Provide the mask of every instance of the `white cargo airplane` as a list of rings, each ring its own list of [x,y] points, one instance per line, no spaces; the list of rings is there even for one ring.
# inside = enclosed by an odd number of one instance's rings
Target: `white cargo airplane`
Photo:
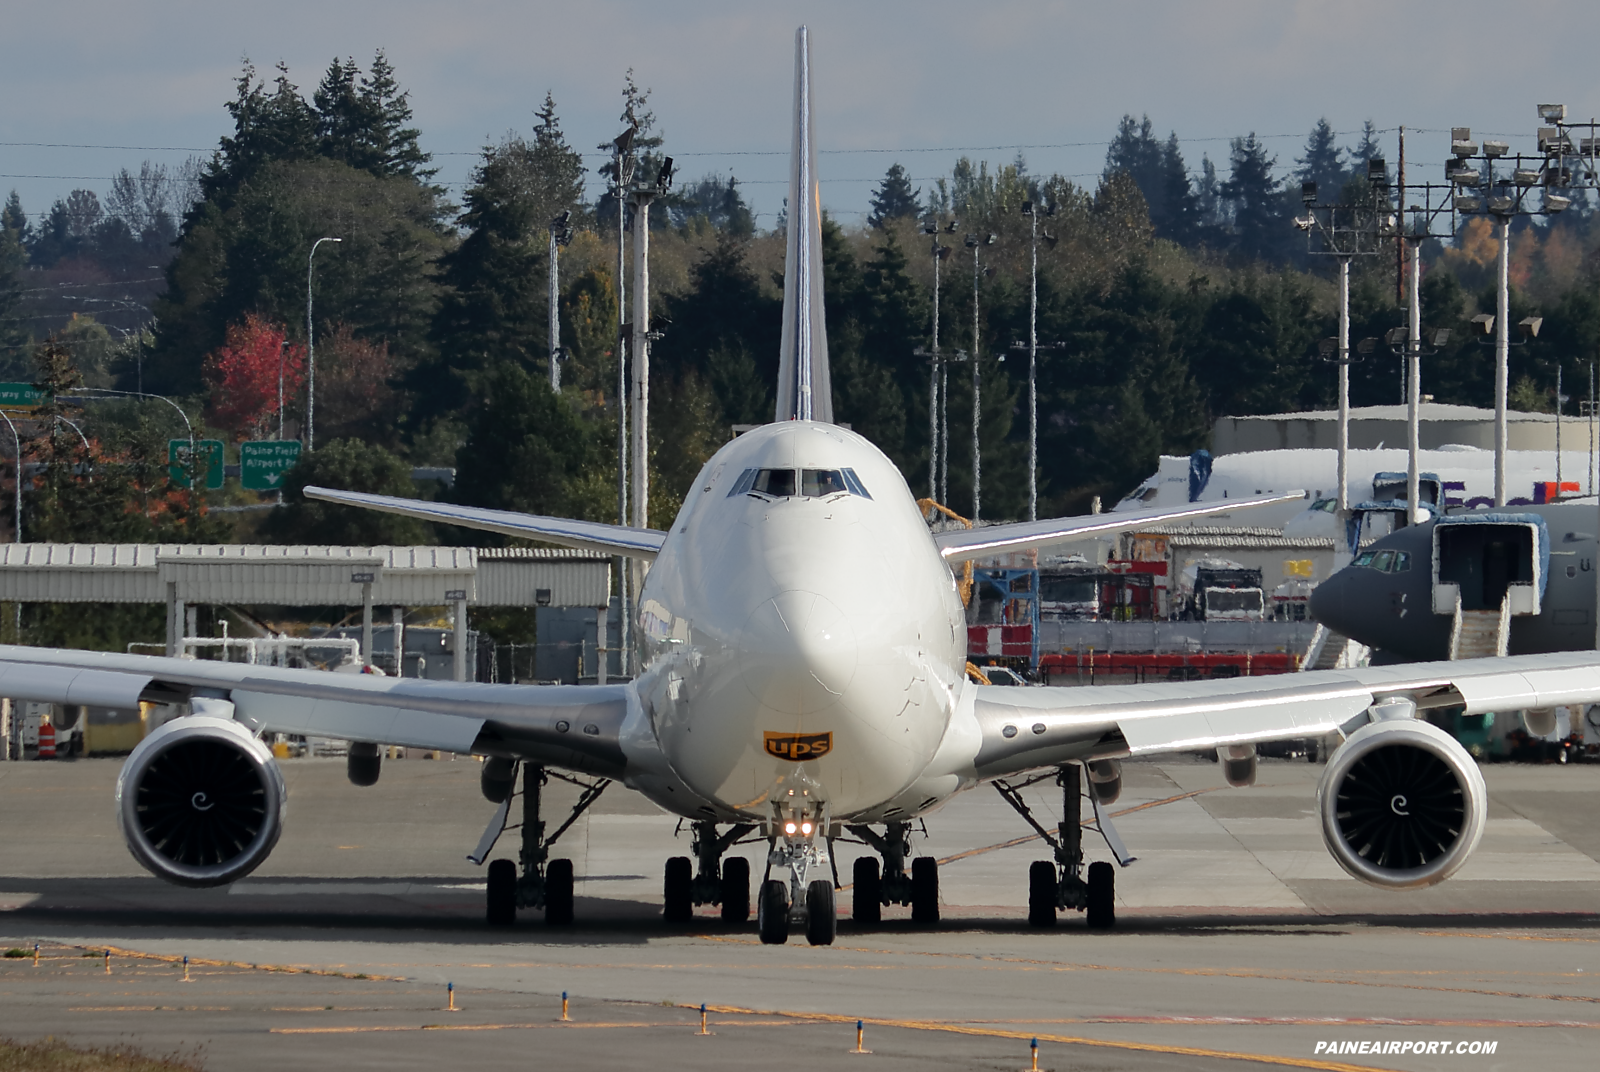
[[[813,944],[834,939],[836,878],[827,874],[836,840],[850,836],[876,851],[854,862],[853,916],[872,924],[885,904],[910,904],[913,919],[933,923],[940,913],[935,859],[910,852],[910,824],[963,790],[991,782],[1055,851],[1029,870],[1029,921],[1048,927],[1061,909],[1086,909],[1090,927],[1112,925],[1114,871],[1106,861],[1084,868],[1079,822],[1083,797],[1120,863],[1130,859],[1100,808],[1117,796],[1121,757],[1217,748],[1235,785],[1253,780],[1257,742],[1337,733],[1346,737],[1327,765],[1318,796],[1326,845],[1347,872],[1381,887],[1432,885],[1460,868],[1485,829],[1485,784],[1473,760],[1450,736],[1417,717],[1432,707],[1512,711],[1600,701],[1596,654],[1581,652],[1203,682],[1091,688],[1004,688],[976,683],[966,669],[964,616],[950,564],[985,554],[1245,505],[1240,500],[930,534],[896,467],[868,441],[833,424],[821,295],[820,214],[810,122],[807,32],[797,36],[796,106],[778,420],[729,442],[704,467],[669,533],[318,489],[309,496],[654,561],[637,604],[644,670],[633,682],[584,688],[453,683],[22,647],[0,647],[0,696],[128,709],[140,700],[187,704],[190,712],[152,732],[129,757],[118,781],[118,815],[131,852],[158,877],[194,887],[230,883],[258,866],[277,842],[285,811],[285,784],[260,736],[268,730],[349,739],[351,781],[372,785],[385,743],[481,755],[485,796],[501,805],[472,858],[481,863],[507,821],[518,770],[522,769],[522,866],[496,859],[488,872],[489,920],[509,924],[518,907],[542,908],[550,924],[573,919],[572,862],[553,858],[539,813],[540,788],[551,775],[585,786],[573,818],[615,779],[693,823],[695,857],[669,860],[664,885],[666,918],[686,921],[697,904],[720,904],[724,920],[746,921],[751,906],[748,863],[724,850],[747,837],[770,846],[757,905],[761,940],[781,944],[797,922]],[[1017,790],[1049,777],[1062,787],[1065,818],[1052,832],[1031,817]]]

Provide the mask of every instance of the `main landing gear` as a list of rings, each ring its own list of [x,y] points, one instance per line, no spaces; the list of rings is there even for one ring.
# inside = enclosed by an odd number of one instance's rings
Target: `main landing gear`
[[[699,865],[696,874],[688,857],[672,857],[666,863],[664,881],[664,920],[670,923],[686,923],[692,920],[694,907],[705,904],[720,905],[722,920],[731,923],[745,923],[750,915],[750,863],[742,857],[722,858],[726,850],[755,829],[754,824],[737,824],[719,836],[716,822],[698,821],[693,824],[692,850]]]
[[[519,862],[501,858],[490,862],[487,877],[487,922],[493,926],[514,925],[518,908],[543,908],[548,925],[568,925],[574,920],[574,871],[570,859],[549,859],[550,848],[611,783],[603,777],[591,783],[552,772],[533,764],[522,764],[523,786],[521,794],[523,810]],[[501,805],[470,861],[481,863],[504,828],[514,794],[518,762],[492,757],[484,763],[481,779],[484,797]],[[540,818],[541,790],[551,776],[570,783],[583,790],[566,820],[548,839],[545,835],[546,823]]]
[[[910,851],[909,835],[910,826],[907,822],[890,822],[882,835],[865,825],[850,825],[847,830],[877,851],[882,859],[881,871],[879,860],[869,856],[857,858],[853,864],[852,917],[857,923],[875,925],[881,922],[881,910],[884,905],[910,905],[913,923],[932,925],[940,920],[937,862],[931,857],[913,858],[909,875],[904,864]]]
[[[1089,929],[1111,929],[1115,924],[1114,871],[1111,862],[1099,861],[1090,864],[1084,876],[1082,842],[1082,808],[1081,768],[1076,764],[1065,764],[1053,775],[1062,790],[1063,818],[1053,835],[1036,820],[1021,796],[1021,790],[1053,776],[1044,774],[1014,786],[999,780],[994,783],[1000,794],[1054,850],[1054,861],[1035,861],[1029,868],[1028,922],[1035,927],[1054,927],[1057,910],[1084,910]],[[1120,781],[1107,761],[1099,761],[1091,770],[1092,791],[1097,795],[1091,802],[1099,830],[1123,865],[1132,861],[1098,804],[1114,801]]]

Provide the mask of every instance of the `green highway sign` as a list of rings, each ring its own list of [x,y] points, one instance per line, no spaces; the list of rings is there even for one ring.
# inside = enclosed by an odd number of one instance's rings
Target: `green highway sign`
[[[28,383],[0,383],[0,407],[15,408],[35,408],[49,397],[49,393]]]
[[[240,474],[243,489],[259,491],[275,491],[281,489],[283,476],[298,462],[302,446],[299,440],[251,441],[242,443],[240,449]]]
[[[193,440],[193,448],[197,456],[194,461],[196,467],[203,467],[205,472],[205,489],[218,490],[223,487],[224,473],[224,445],[221,440]],[[190,477],[186,469],[192,442],[187,439],[171,439],[169,443],[169,476],[172,483],[181,487],[190,487]]]

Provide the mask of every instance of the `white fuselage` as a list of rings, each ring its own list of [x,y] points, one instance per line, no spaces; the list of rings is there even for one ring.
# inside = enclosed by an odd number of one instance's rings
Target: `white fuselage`
[[[775,802],[835,820],[883,816],[914,790],[942,798],[959,787],[960,778],[928,776],[965,693],[965,619],[954,582],[898,469],[867,440],[835,425],[793,420],[760,427],[728,443],[708,462],[690,490],[640,594],[637,615],[644,669],[636,686],[662,757],[685,787],[724,815],[771,819]],[[776,493],[737,490],[750,470],[778,472]],[[853,488],[804,487],[806,470],[826,475],[848,470]],[[782,472],[793,472],[794,494],[782,494]],[[666,802],[684,812],[682,796]]]

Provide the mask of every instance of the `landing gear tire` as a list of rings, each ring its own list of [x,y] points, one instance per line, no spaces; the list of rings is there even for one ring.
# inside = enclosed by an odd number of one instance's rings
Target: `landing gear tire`
[[[881,893],[882,887],[879,860],[874,857],[859,857],[853,863],[852,918],[857,924],[878,925],[881,921]]]
[[[545,883],[545,920],[547,925],[562,926],[571,925],[574,917],[574,888],[573,865],[569,859],[556,859],[547,865]]]
[[[508,859],[497,859],[490,862],[487,874],[487,904],[486,917],[488,925],[501,927],[514,925],[516,918],[516,896],[517,870],[515,862]]]
[[[938,923],[940,919],[937,862],[931,857],[922,856],[914,859],[912,865],[912,922],[930,925]]]
[[[1111,862],[1097,861],[1089,865],[1087,877],[1087,903],[1086,922],[1089,929],[1111,929],[1115,923],[1114,890],[1114,870]]]
[[[1055,867],[1050,861],[1035,861],[1030,865],[1029,876],[1028,921],[1030,926],[1041,928],[1053,927],[1056,922],[1058,880]]]
[[[780,880],[769,880],[763,883],[760,893],[758,907],[758,925],[762,944],[781,945],[787,943],[789,931],[789,905],[786,885]]]
[[[750,912],[750,874],[749,861],[742,857],[730,857],[721,863],[721,917],[725,922],[742,924],[747,922]]]
[[[836,932],[836,914],[835,891],[830,880],[815,880],[809,884],[807,892],[807,910],[806,937],[811,946],[824,946],[833,944]]]
[[[692,884],[692,864],[688,857],[672,857],[666,861],[664,881],[664,921],[671,923],[688,923],[693,919]]]

